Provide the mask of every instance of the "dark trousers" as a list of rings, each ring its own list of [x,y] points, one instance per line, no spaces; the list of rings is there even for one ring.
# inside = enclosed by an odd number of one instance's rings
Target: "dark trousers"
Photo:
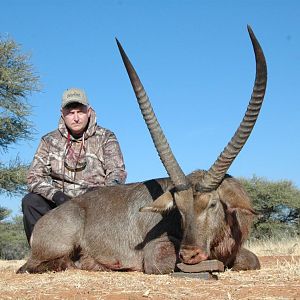
[[[39,219],[49,211],[57,206],[54,202],[48,200],[41,196],[37,194],[32,193],[28,193],[22,200],[22,206],[23,218],[24,228],[28,242],[29,244],[30,240],[30,239],[34,226],[38,220]]]

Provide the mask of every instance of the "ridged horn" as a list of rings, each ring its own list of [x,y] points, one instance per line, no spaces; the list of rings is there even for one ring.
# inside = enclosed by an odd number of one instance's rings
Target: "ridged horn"
[[[156,117],[152,107],[150,101],[142,84],[134,68],[120,43],[116,38],[117,44],[124,64],[131,82],[134,91],[141,111],[150,133],[156,149],[161,160],[165,168],[173,183],[177,190],[183,190],[189,187],[188,181],[186,177],[174,156],[160,125]]]
[[[244,145],[250,135],[259,114],[263,101],[265,93],[267,81],[267,67],[263,51],[250,26],[248,25],[247,27],[252,43],[255,54],[256,64],[256,76],[252,94],[244,117],[239,127],[230,141],[219,156],[215,162],[205,174],[198,184],[196,186],[196,190],[201,191],[209,191],[218,187],[232,163]]]

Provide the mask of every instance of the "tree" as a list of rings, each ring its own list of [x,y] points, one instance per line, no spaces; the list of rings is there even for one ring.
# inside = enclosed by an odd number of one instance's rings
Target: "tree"
[[[286,180],[276,181],[274,182],[254,176],[250,179],[241,178],[240,180],[243,184],[248,194],[252,200],[254,208],[258,215],[254,223],[254,229],[253,227],[252,237],[257,238],[265,238],[280,237],[288,235],[300,235],[300,192],[291,181]]]
[[[0,36],[0,152],[7,152],[9,145],[16,143],[21,140],[31,138],[33,131],[33,127],[28,118],[31,111],[31,106],[26,99],[33,91],[39,91],[39,78],[35,74],[32,66],[30,62],[30,55],[21,53],[21,47],[14,41],[7,38],[5,39]],[[11,194],[16,193],[23,193],[26,182],[26,171],[28,167],[17,158],[8,164],[0,161],[0,192],[7,192]]]
[[[31,111],[31,106],[26,99],[33,92],[39,90],[38,76],[34,74],[33,68],[30,62],[30,56],[26,54],[22,54],[20,45],[10,39],[3,39],[0,35],[0,153],[7,153],[9,146],[23,139],[31,139],[34,128],[28,119]],[[22,224],[21,217],[16,217],[11,221],[4,221],[10,214],[9,210],[0,206],[0,258],[9,259],[16,259],[23,258],[28,251],[28,247]],[[21,194],[25,191],[27,166],[17,158],[9,162],[0,161],[0,193],[17,194]]]

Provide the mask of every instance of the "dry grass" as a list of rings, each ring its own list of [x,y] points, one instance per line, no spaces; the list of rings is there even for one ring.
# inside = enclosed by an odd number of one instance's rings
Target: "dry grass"
[[[127,273],[113,272],[102,272],[68,271],[57,273],[33,274],[15,274],[15,270],[24,262],[20,261],[0,261],[0,286],[1,294],[0,299],[94,299],[127,300],[148,299],[208,299],[300,299],[300,279],[299,275],[300,263],[300,257],[273,257],[261,257],[262,269],[257,271],[234,272],[230,271],[219,274],[219,281],[213,281],[185,278],[174,278],[169,275],[147,275],[136,272]]]
[[[259,256],[290,255],[299,256],[300,254],[300,237],[298,237],[293,238],[283,238],[279,240],[274,239],[257,241],[252,242],[248,241],[246,244],[246,248],[247,248],[258,255]]]
[[[219,281],[187,278],[175,278],[168,275],[147,275],[137,272],[89,272],[78,270],[70,270],[58,273],[32,274],[14,274],[24,261],[0,261],[0,299],[98,299],[123,300],[154,299],[158,300],[169,299],[226,299],[230,300],[245,299],[260,299],[264,300],[275,299],[300,299],[300,265],[299,246],[292,246],[299,243],[299,239],[282,243],[272,241],[248,245],[250,249],[259,253],[262,266],[261,270],[239,272],[227,271],[218,275]],[[290,249],[294,249],[293,256],[289,254]]]

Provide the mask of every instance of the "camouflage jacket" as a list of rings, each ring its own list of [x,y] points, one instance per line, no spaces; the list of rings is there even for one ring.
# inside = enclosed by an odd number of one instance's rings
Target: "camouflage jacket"
[[[125,182],[126,178],[125,166],[119,144],[114,133],[97,125],[95,112],[92,109],[88,127],[81,139],[74,139],[69,133],[62,118],[60,119],[58,129],[49,133],[42,138],[29,170],[27,178],[29,191],[41,195],[51,201],[53,196],[59,190],[71,197],[77,196],[96,186],[111,185]]]

